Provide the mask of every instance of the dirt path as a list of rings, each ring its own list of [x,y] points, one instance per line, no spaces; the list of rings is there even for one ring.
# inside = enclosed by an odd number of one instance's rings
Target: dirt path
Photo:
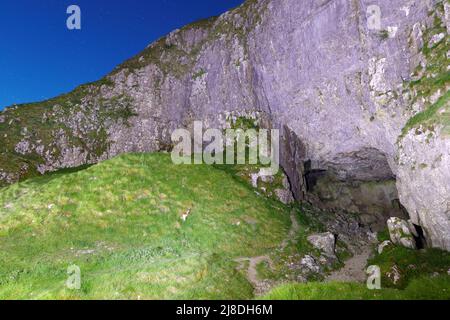
[[[366,265],[371,253],[371,246],[367,246],[362,249],[361,253],[356,254],[351,258],[345,262],[345,266],[341,269],[337,270],[332,273],[326,278],[326,282],[336,281],[339,282],[366,282],[367,276],[365,270]]]
[[[245,262],[248,262],[247,274],[247,278],[254,288],[255,294],[257,295],[266,291],[268,286],[268,283],[259,279],[258,275],[257,266],[262,262],[267,262],[269,266],[272,270],[274,269],[272,259],[267,255],[261,255],[263,256],[251,257],[241,257],[234,260],[239,263],[239,269],[245,269]],[[295,241],[295,237],[299,230],[299,225],[295,215],[295,211],[292,211],[290,217],[292,225],[287,236],[280,245],[280,249],[283,250],[288,246],[291,241]]]

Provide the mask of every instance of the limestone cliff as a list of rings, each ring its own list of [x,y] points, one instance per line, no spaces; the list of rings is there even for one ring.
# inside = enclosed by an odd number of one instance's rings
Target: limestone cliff
[[[198,22],[175,31],[152,44],[141,53],[118,67],[102,80],[83,86],[68,94],[48,101],[9,108],[0,114],[1,153],[0,158],[0,179],[7,184],[34,174],[101,161],[121,153],[166,150],[171,148],[170,135],[175,128],[191,126],[194,120],[203,120],[206,127],[225,128],[230,117],[257,117],[264,125],[282,129],[282,162],[297,200],[306,199],[323,203],[326,196],[335,206],[354,207],[356,211],[373,211],[373,204],[355,199],[368,182],[388,186],[376,192],[381,197],[378,205],[386,216],[405,207],[415,225],[422,227],[429,245],[450,250],[450,205],[449,66],[449,2],[414,0],[248,0],[245,4],[218,17]],[[369,28],[367,12],[374,1],[381,8],[381,30]],[[325,180],[337,186],[328,196],[314,191]],[[353,194],[348,202],[335,202],[343,194]],[[398,199],[404,207],[391,205]],[[398,195],[392,183],[397,178]]]

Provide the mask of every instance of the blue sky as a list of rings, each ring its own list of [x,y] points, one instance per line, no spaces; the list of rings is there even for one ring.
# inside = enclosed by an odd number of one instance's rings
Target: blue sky
[[[0,0],[0,109],[13,104],[44,100],[71,90],[80,84],[97,80],[109,72],[118,64],[135,55],[153,41],[173,30],[191,22],[211,16],[218,15],[244,2],[242,0],[72,0]],[[67,6],[75,4],[81,8],[82,18],[82,30],[69,31],[66,26],[67,14]]]

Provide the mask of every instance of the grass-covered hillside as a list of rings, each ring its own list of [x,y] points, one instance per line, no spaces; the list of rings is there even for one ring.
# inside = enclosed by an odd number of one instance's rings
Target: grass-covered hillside
[[[450,276],[446,275],[450,260],[450,254],[439,251],[415,251],[394,247],[387,248],[383,254],[373,258],[369,263],[380,265],[383,273],[383,286],[388,288],[379,292],[368,291],[363,284],[321,283],[328,272],[341,265],[348,252],[338,249],[338,261],[321,272],[307,277],[296,267],[305,254],[319,256],[306,239],[309,234],[323,230],[324,225],[309,215],[305,207],[297,205],[287,206],[253,188],[248,181],[248,167],[193,165],[173,165],[169,154],[156,153],[152,154],[127,154],[93,166],[66,170],[31,179],[0,189],[0,299],[252,299],[272,288],[282,284],[265,297],[277,299],[357,299],[450,298]],[[68,267],[77,265],[81,272],[81,288],[77,290],[69,289],[65,284],[69,278]],[[389,284],[386,275],[396,264],[403,278],[395,285]],[[191,212],[185,222],[180,218],[189,208]],[[290,284],[300,279],[309,283],[303,284]]]
[[[0,298],[44,299],[48,298],[79,299],[101,298],[124,299],[148,299],[253,298],[253,289],[243,272],[238,271],[236,258],[268,254],[279,246],[291,227],[291,209],[277,201],[260,196],[250,186],[223,170],[205,165],[173,165],[168,154],[129,154],[84,169],[61,172],[32,179],[0,190]],[[67,268],[74,264],[81,268],[81,291],[66,289]],[[180,216],[190,208],[192,213],[184,223]]]

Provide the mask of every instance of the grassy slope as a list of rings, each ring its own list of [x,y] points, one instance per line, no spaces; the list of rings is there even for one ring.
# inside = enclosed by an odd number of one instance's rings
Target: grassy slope
[[[252,288],[241,273],[237,272],[234,258],[241,256],[253,256],[269,252],[283,240],[290,226],[289,209],[276,201],[258,196],[251,188],[235,179],[225,172],[210,166],[174,166],[166,154],[126,155],[77,172],[54,174],[32,179],[0,190],[0,298],[157,298],[252,298]],[[72,264],[80,265],[82,274],[82,287],[80,291],[72,291],[65,288],[67,266]],[[180,214],[192,206],[192,215],[186,223],[181,223]]]

